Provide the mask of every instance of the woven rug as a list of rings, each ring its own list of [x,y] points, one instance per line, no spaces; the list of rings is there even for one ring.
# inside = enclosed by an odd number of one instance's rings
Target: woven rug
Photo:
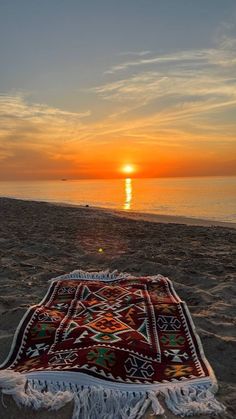
[[[105,272],[93,273],[75,271],[70,274],[59,277],[51,281],[49,289],[41,303],[30,308],[22,320],[16,332],[9,356],[0,369],[0,386],[3,394],[11,394],[18,404],[37,409],[41,408],[58,409],[70,400],[74,399],[73,419],[122,418],[141,418],[150,406],[154,414],[162,415],[164,405],[176,415],[187,416],[203,413],[208,414],[222,412],[224,407],[213,397],[217,387],[215,376],[204,355],[202,347],[186,305],[177,295],[170,280],[160,275],[149,277],[134,277],[129,275]]]

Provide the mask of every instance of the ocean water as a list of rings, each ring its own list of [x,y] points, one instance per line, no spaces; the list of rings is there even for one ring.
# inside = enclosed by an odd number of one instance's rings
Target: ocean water
[[[219,221],[236,222],[236,177],[197,177],[191,178],[128,179],[102,180],[32,181],[0,181],[0,196],[7,197],[12,197],[22,199],[64,203],[102,207],[127,211],[137,211],[158,214],[189,217]]]

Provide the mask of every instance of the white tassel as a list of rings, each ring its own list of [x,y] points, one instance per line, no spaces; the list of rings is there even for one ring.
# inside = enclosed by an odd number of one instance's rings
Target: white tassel
[[[60,391],[53,393],[49,391],[45,392],[42,392],[41,389],[34,389],[32,385],[29,383],[24,375],[17,372],[12,371],[8,370],[2,370],[0,373],[0,387],[3,394],[7,394],[12,396],[18,406],[33,407],[34,409],[45,408],[52,410],[56,410],[60,408],[73,399],[73,394],[68,391]]]
[[[181,386],[174,385],[162,391],[165,397],[165,402],[167,406],[175,415],[179,415],[183,417],[204,414],[212,415],[221,413],[225,411],[225,407],[221,403],[217,401],[212,392],[207,387],[203,385],[199,385],[195,386],[191,385]]]
[[[75,396],[75,405],[72,419],[77,419],[84,418],[95,419],[99,418],[106,419],[141,419],[145,413],[150,403],[150,401],[145,393],[138,393],[122,391],[99,387],[89,387],[77,392]]]
[[[153,391],[151,392],[149,392],[148,396],[151,402],[152,409],[154,414],[157,415],[162,415],[164,414],[164,410],[159,401],[158,402],[157,394]]]

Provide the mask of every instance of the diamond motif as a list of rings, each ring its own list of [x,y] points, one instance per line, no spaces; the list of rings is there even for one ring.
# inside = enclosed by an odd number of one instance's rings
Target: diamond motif
[[[96,292],[96,296],[97,295],[106,300],[111,301],[115,301],[120,298],[127,294],[127,291],[118,286],[116,287],[108,286],[106,286]]]
[[[104,316],[97,319],[87,324],[87,327],[89,327],[96,331],[98,331],[102,333],[114,333],[129,330],[129,326],[117,319],[111,312],[108,312],[104,314]]]

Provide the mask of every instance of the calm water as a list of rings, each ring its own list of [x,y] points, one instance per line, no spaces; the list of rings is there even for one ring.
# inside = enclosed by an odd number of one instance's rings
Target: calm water
[[[193,217],[221,221],[236,222],[236,177],[226,177],[208,178],[199,178],[137,179],[110,180],[40,181],[0,182],[0,196],[43,201],[68,203],[84,205],[88,204],[92,206],[105,207],[115,209],[131,210],[159,214]]]

